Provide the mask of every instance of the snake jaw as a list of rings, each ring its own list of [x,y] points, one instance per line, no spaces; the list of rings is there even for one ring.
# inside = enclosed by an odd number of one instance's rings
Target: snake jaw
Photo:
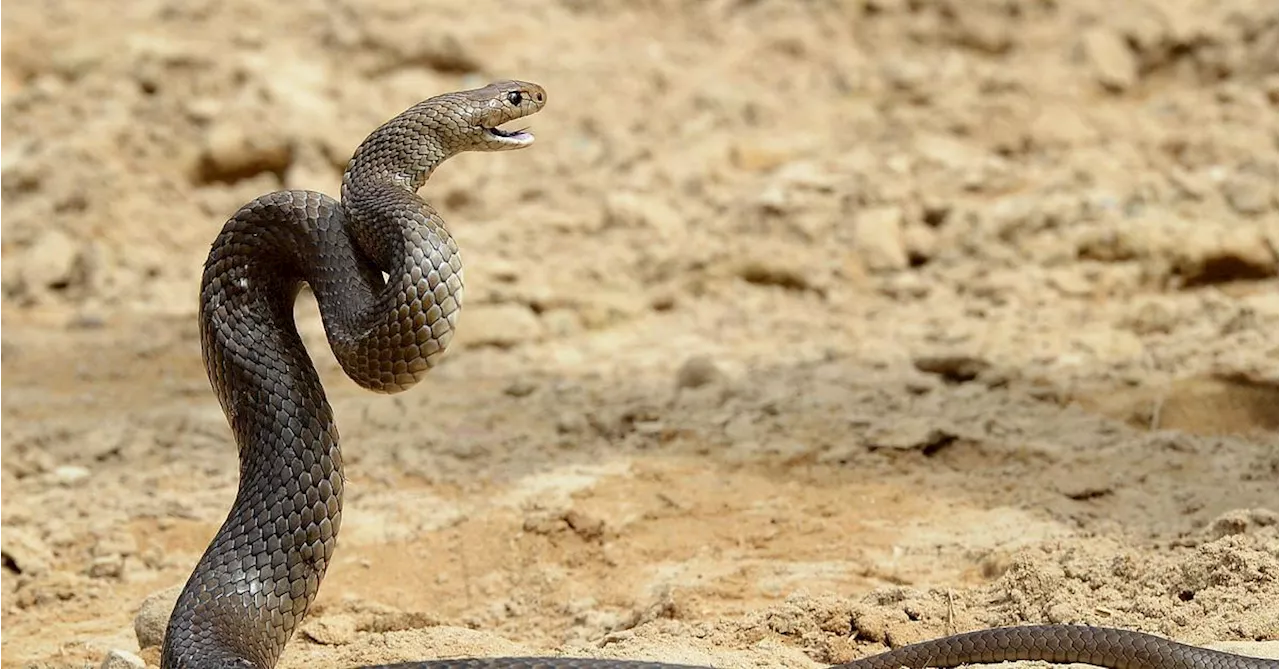
[[[528,132],[528,128],[523,128],[513,131],[508,131],[498,127],[487,127],[483,129],[487,133],[489,141],[496,141],[511,148],[522,148],[533,143],[534,137],[532,133]]]

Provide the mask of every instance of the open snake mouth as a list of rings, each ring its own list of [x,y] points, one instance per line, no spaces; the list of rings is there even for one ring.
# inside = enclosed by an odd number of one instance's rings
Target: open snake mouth
[[[534,136],[524,128],[517,130],[511,131],[496,127],[486,127],[485,130],[488,134],[502,142],[514,144],[522,146],[533,142]]]

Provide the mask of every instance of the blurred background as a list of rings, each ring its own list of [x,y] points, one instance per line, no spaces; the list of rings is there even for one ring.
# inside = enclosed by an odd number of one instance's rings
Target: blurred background
[[[154,666],[166,607],[225,515],[236,488],[236,450],[201,365],[195,317],[201,263],[223,222],[244,202],[282,187],[336,192],[352,149],[380,123],[427,96],[511,77],[543,84],[550,102],[529,124],[538,140],[528,151],[456,156],[420,191],[446,219],[464,254],[468,291],[459,334],[443,364],[411,392],[372,397],[340,374],[308,295],[299,301],[298,322],[335,405],[350,479],[340,548],[317,604],[280,664],[287,667],[518,652],[564,652],[750,667],[816,667],[954,631],[1021,622],[1082,622],[1132,627],[1192,642],[1277,638],[1277,7],[1257,0],[1108,3],[1101,0],[647,0],[634,2],[137,0],[117,3],[53,1],[12,5],[3,15],[3,667],[85,667],[123,650]]]

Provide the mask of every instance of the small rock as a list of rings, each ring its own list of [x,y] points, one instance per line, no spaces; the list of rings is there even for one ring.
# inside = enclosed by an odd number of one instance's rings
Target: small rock
[[[545,311],[540,314],[540,319],[543,323],[545,332],[552,337],[561,338],[573,335],[582,330],[583,324],[577,311],[570,308],[556,308]]]
[[[1178,166],[1168,166],[1168,178],[1181,196],[1195,200],[1202,200],[1208,196],[1211,191],[1211,187],[1207,180],[1199,178],[1191,172]]]
[[[803,160],[789,162],[777,170],[773,181],[791,188],[820,192],[832,192],[840,184],[840,177],[834,174],[827,168],[820,164],[813,161]]]
[[[895,271],[906,268],[909,264],[903,233],[903,216],[900,208],[889,206],[864,210],[857,215],[854,228],[854,242],[857,252],[868,271],[875,272]]]
[[[123,575],[125,558],[121,555],[102,555],[94,558],[93,559],[88,570],[88,576],[95,578],[118,578]]]
[[[549,536],[563,532],[568,528],[563,513],[555,513],[542,510],[528,512],[523,520],[522,525],[522,531],[534,534]]]
[[[1084,501],[1105,496],[1114,492],[1114,484],[1110,482],[1105,474],[1097,473],[1090,475],[1077,472],[1074,476],[1059,478],[1054,484],[1058,492],[1068,498],[1077,501]]]
[[[1236,212],[1248,216],[1264,213],[1274,208],[1275,196],[1275,180],[1268,180],[1259,175],[1249,172],[1237,172],[1223,181],[1220,187],[1222,193],[1227,202]]]
[[[686,230],[684,217],[660,198],[647,196],[632,192],[620,191],[610,193],[605,202],[603,215],[605,226],[649,228],[666,237],[678,236]]]
[[[62,465],[53,470],[53,477],[56,483],[65,486],[71,486],[79,483],[87,479],[91,474],[90,470],[83,466],[71,465]]]
[[[1184,286],[1211,285],[1243,280],[1266,279],[1277,275],[1277,259],[1266,236],[1258,231],[1245,228],[1235,228],[1227,230],[1198,230],[1184,236],[1174,251],[1173,270],[1182,280]]]
[[[798,258],[791,260],[778,256],[769,255],[757,258],[749,258],[739,263],[736,269],[737,275],[749,283],[768,286],[775,286],[791,290],[801,291],[815,289],[813,282],[808,277],[808,268],[803,265]]]
[[[859,610],[853,617],[854,638],[875,643],[886,643],[890,619],[887,613],[879,609],[869,608],[864,610]]]
[[[28,288],[37,290],[64,289],[84,279],[83,253],[78,243],[69,234],[57,229],[48,229],[35,242],[20,258],[19,265],[19,276]]]
[[[181,584],[149,595],[142,603],[134,620],[134,628],[139,647],[144,649],[153,646],[161,645],[169,618],[176,604],[177,599],[182,589]]]
[[[1093,285],[1084,275],[1079,267],[1066,267],[1055,269],[1049,272],[1047,283],[1064,295],[1075,297],[1082,297],[1090,294],[1093,290]]]
[[[933,72],[928,66],[919,60],[903,59],[885,59],[880,69],[880,74],[884,81],[896,93],[902,95],[905,99],[914,104],[924,105],[929,103],[934,92],[931,85]]]
[[[925,455],[931,455],[951,444],[957,440],[958,435],[938,427],[929,419],[908,418],[907,419],[891,421],[872,429],[868,437],[869,446],[873,449],[896,450],[904,451],[911,450],[919,450]]]
[[[917,224],[906,227],[903,231],[903,247],[906,251],[909,264],[917,267],[926,263],[936,255],[938,244],[938,235],[936,230],[931,226]]]
[[[526,397],[533,393],[537,388],[536,384],[523,380],[518,380],[511,383],[504,388],[504,393],[509,396],[514,397]]]
[[[21,527],[6,527],[3,533],[0,533],[0,554],[7,565],[21,574],[37,576],[48,572],[53,556],[44,543]]]
[[[940,355],[938,356],[917,356],[913,361],[914,366],[920,371],[940,376],[946,381],[952,383],[962,383],[974,380],[992,366],[989,362],[980,358],[964,355]]]
[[[100,665],[100,669],[145,669],[146,665],[143,660],[136,655],[127,651],[116,649],[111,649],[106,655]]]
[[[754,172],[763,172],[771,170],[792,160],[796,153],[796,148],[790,145],[770,144],[755,142],[737,142],[730,149],[730,161],[736,168]]]
[[[1096,28],[1083,35],[1082,46],[1086,57],[1093,70],[1096,81],[1106,89],[1115,92],[1123,92],[1135,84],[1138,78],[1138,66],[1134,55],[1123,38],[1115,31],[1105,28]]]
[[[556,429],[558,433],[563,435],[583,433],[591,426],[586,418],[580,414],[565,411],[557,417],[556,424]]]
[[[99,537],[92,550],[94,556],[117,555],[126,556],[135,555],[138,550],[137,542],[133,534],[127,531],[118,531]]]
[[[423,16],[395,22],[369,34],[374,35],[378,46],[387,47],[393,60],[385,66],[387,70],[406,66],[421,65],[437,72],[457,74],[465,74],[480,71],[483,53],[476,51],[474,40],[441,30],[437,21],[432,17]]]
[[[66,323],[66,328],[74,330],[95,330],[103,328],[106,324],[106,315],[90,306],[86,306],[69,318]]]
[[[649,305],[652,310],[660,312],[671,311],[677,304],[677,298],[675,294],[664,291],[653,295],[649,301]]]
[[[927,297],[931,290],[931,285],[916,272],[905,272],[886,276],[877,286],[878,291],[888,297],[898,300],[912,300]]]
[[[985,152],[970,143],[960,141],[953,137],[941,134],[923,132],[915,140],[917,155],[922,159],[930,160],[952,169],[967,168],[980,163],[985,157]]]
[[[302,625],[300,632],[306,637],[322,645],[337,646],[350,644],[355,640],[357,627],[355,621],[349,616],[338,615],[309,620]]]
[[[587,296],[582,304],[577,305],[577,312],[583,326],[590,330],[599,330],[634,318],[641,313],[646,311],[647,307],[641,295],[633,292],[613,290],[599,290],[594,294]]]
[[[276,129],[266,124],[254,124],[251,128],[236,122],[225,121],[214,124],[207,132],[200,153],[196,173],[197,180],[202,183],[221,182],[234,182],[267,172],[283,177],[293,160],[293,149],[290,141]]]
[[[1203,528],[1203,532],[1212,540],[1216,540],[1228,536],[1243,534],[1254,529],[1277,526],[1278,519],[1275,511],[1268,509],[1241,509],[1226,512],[1213,520]]]
[[[787,213],[791,207],[792,193],[784,184],[773,182],[761,190],[755,197],[755,205],[762,213],[780,215]]]
[[[1000,55],[1009,51],[1014,41],[1010,22],[975,11],[960,11],[953,28],[956,32],[956,41],[961,45],[993,55]]]
[[[605,524],[603,520],[582,513],[575,510],[568,510],[563,517],[565,523],[577,534],[583,539],[589,541],[598,539],[603,536]]]
[[[456,341],[462,347],[479,347],[490,346],[500,348],[509,348],[540,339],[543,333],[541,320],[528,307],[518,304],[484,304],[470,307],[463,311],[460,319]]]
[[[219,117],[223,111],[223,106],[217,98],[198,96],[186,99],[182,103],[183,110],[191,120],[201,123],[207,123]]]
[[[1160,333],[1168,333],[1174,330],[1179,320],[1179,316],[1175,309],[1167,304],[1152,301],[1140,304],[1122,318],[1120,325],[1133,332],[1140,335],[1146,335]]]
[[[1071,107],[1064,105],[1049,105],[1041,110],[1030,126],[1030,133],[1036,143],[1048,146],[1073,146],[1090,141],[1097,136],[1097,132],[1081,114]]]
[[[677,373],[677,388],[698,388],[712,383],[722,379],[724,375],[715,363],[709,356],[699,355],[690,358],[682,365]]]

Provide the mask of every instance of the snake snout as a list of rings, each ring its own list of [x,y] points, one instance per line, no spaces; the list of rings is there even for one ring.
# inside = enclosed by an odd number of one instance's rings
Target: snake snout
[[[526,128],[507,130],[498,126],[537,113],[546,104],[546,91],[540,85],[519,81],[503,81],[469,92],[478,103],[476,128],[480,131],[482,150],[506,150],[523,148],[533,143],[535,137]]]

